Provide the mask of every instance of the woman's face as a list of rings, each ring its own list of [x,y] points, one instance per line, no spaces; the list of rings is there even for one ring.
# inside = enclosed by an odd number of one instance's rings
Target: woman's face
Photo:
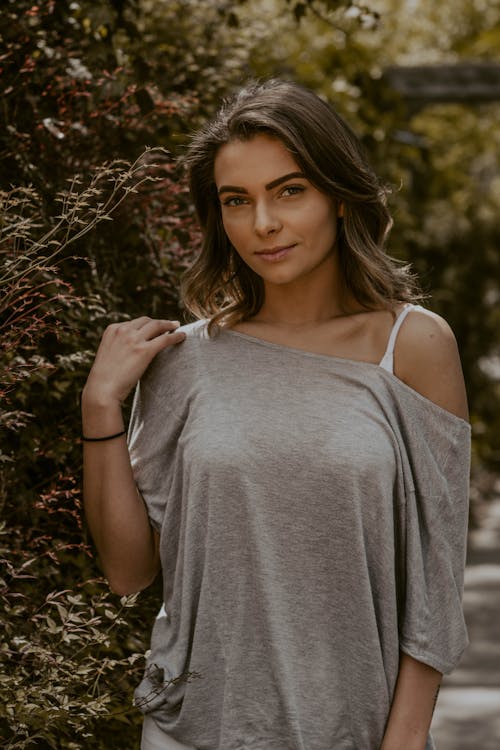
[[[260,134],[247,141],[235,140],[220,147],[215,160],[214,175],[220,201],[223,224],[229,240],[244,262],[268,283],[284,284],[303,278],[323,267],[329,274],[337,236],[337,207],[333,199],[321,192],[311,184],[281,141],[268,135]]]

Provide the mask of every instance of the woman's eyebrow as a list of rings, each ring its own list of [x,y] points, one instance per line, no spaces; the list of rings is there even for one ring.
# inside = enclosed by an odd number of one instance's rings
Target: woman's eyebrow
[[[265,188],[266,190],[270,190],[289,180],[293,178],[299,178],[306,179],[306,177],[303,173],[299,172],[293,172],[275,179],[266,185]],[[218,195],[221,195],[222,193],[229,192],[241,194],[246,194],[249,192],[243,187],[227,185],[222,185],[218,190]]]

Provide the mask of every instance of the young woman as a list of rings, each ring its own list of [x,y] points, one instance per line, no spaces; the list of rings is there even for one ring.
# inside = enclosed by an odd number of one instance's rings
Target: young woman
[[[183,299],[198,320],[180,328],[176,322],[141,318],[107,328],[83,394],[86,513],[110,587],[122,595],[145,588],[162,569],[165,601],[154,626],[151,653],[135,701],[145,715],[143,750],[193,747],[199,750],[422,750],[434,747],[428,733],[441,676],[454,668],[467,642],[461,606],[466,529],[470,430],[463,379],[455,340],[446,322],[419,306],[410,272],[385,255],[384,244],[391,223],[383,192],[349,127],[318,96],[293,83],[275,80],[243,88],[193,140],[187,158],[193,196],[205,237],[203,249],[184,281]],[[120,405],[138,381],[127,446]]]

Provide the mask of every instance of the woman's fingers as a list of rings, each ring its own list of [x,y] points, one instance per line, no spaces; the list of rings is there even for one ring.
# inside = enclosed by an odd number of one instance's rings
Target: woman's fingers
[[[174,321],[153,319],[149,319],[146,323],[142,324],[140,328],[136,329],[143,339],[148,341],[153,339],[160,335],[167,333],[170,333],[176,330],[180,325],[178,321]]]
[[[142,316],[125,322],[119,325],[127,326],[127,327],[138,330],[153,320],[153,319],[147,316]]]
[[[126,322],[124,325],[128,325],[132,328],[139,330],[151,323],[160,324],[164,325],[167,327],[177,327],[181,324],[176,320],[171,320],[151,318],[147,316],[141,316],[143,317],[136,318]]]
[[[168,331],[158,336],[150,342],[155,346],[155,354],[170,345],[175,345],[182,342],[186,337],[185,332],[181,331],[174,330],[172,331]]]
[[[178,321],[154,319],[143,317],[126,322],[110,324],[104,333],[103,340],[119,342],[120,346],[128,344],[128,345],[141,344],[150,341],[163,334],[175,332],[180,325]]]
[[[177,344],[184,340],[186,333],[176,331],[180,324],[176,321],[159,320],[146,317],[142,317],[127,322],[111,324],[105,331],[87,382],[87,390],[102,399],[106,399],[123,401],[142,375],[149,363],[160,351],[168,346]]]

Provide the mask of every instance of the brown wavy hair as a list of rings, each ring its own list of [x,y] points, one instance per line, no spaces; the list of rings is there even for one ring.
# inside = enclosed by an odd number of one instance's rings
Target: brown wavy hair
[[[219,148],[232,140],[248,140],[259,134],[267,134],[280,140],[290,152],[301,170],[316,188],[344,205],[344,215],[339,221],[337,244],[341,271],[347,288],[366,310],[393,309],[397,303],[414,301],[420,298],[417,285],[408,265],[403,265],[386,254],[384,247],[392,222],[387,206],[387,191],[369,165],[357,136],[336,112],[313,92],[294,82],[273,79],[262,82],[251,82],[223,102],[215,117],[193,136],[185,157],[191,191],[204,238],[200,254],[184,275],[180,288],[184,306],[197,318],[209,318],[209,334],[218,326],[231,326],[256,314],[262,306],[264,298],[264,282],[240,257],[227,238],[222,222],[220,205],[214,180],[214,163]]]

